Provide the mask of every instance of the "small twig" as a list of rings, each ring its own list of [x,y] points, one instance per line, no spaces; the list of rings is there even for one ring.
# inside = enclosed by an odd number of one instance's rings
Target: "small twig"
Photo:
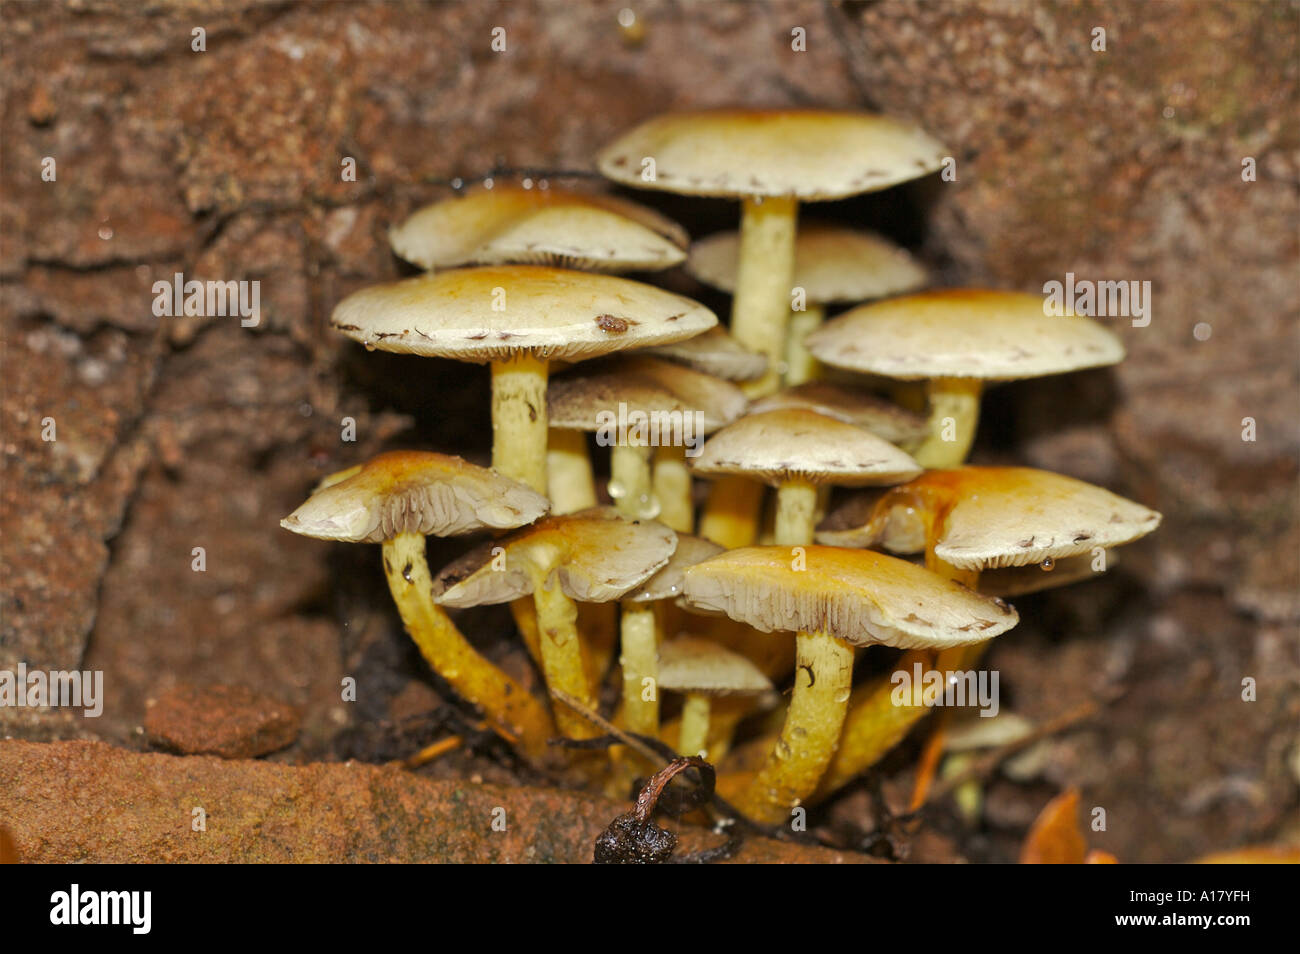
[[[658,764],[676,757],[676,753],[654,740],[652,745],[649,739],[623,730],[588,707],[579,699],[557,688],[551,688],[550,692],[552,696],[614,739],[646,758],[652,764]],[[583,747],[607,747],[609,743],[606,739],[599,740],[553,740],[553,744],[576,748]],[[599,745],[587,743],[602,743]],[[575,741],[580,744],[573,745]]]

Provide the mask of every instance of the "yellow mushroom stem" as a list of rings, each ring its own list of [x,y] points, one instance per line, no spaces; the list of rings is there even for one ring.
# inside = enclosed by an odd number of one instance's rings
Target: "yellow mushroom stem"
[[[749,479],[737,476],[724,476],[714,481],[699,525],[699,535],[729,549],[753,545],[758,538],[760,513],[764,486]]]
[[[821,367],[816,358],[809,352],[804,343],[806,336],[815,330],[823,323],[825,315],[825,307],[819,304],[809,303],[804,310],[793,312],[789,321],[786,343],[784,385],[790,387],[803,384],[820,378]]]
[[[548,738],[553,734],[552,721],[545,706],[523,687],[478,653],[457,629],[446,613],[432,598],[432,578],[426,561],[424,536],[413,533],[402,533],[383,543],[383,563],[390,590],[406,629],[428,664],[463,697],[477,707],[489,722],[520,739],[520,744],[530,756],[539,757],[545,753]]]
[[[533,596],[536,612],[542,670],[548,688],[562,690],[590,709],[596,709],[596,703],[588,678],[583,646],[578,627],[577,604],[566,594],[550,569],[536,568],[532,570]],[[556,724],[563,735],[573,739],[589,738],[599,734],[599,730],[567,706],[554,706]]]
[[[597,498],[591,460],[588,450],[586,436],[582,431],[553,428],[549,431],[547,453],[547,476],[552,514],[559,515],[572,513],[596,506]]]
[[[609,492],[618,510],[634,519],[654,519],[658,513],[658,505],[654,497],[651,466],[651,456],[653,448],[646,446],[619,444],[611,448]]]
[[[774,536],[774,543],[779,546],[800,546],[813,543],[819,492],[815,485],[806,481],[791,480],[783,483],[778,489]]]
[[[854,651],[849,644],[827,633],[798,633],[797,638],[797,661],[793,691],[781,733],[756,776],[739,796],[738,807],[748,816],[758,822],[776,824],[788,822],[792,809],[812,795],[836,750],[850,700]]]
[[[974,439],[978,423],[982,390],[982,380],[962,378],[934,378],[928,384],[929,406],[929,433],[913,456],[918,463],[929,469],[952,468],[964,464]]]
[[[548,436],[546,395],[548,378],[548,361],[527,351],[520,351],[510,358],[493,361],[491,367],[492,397],[491,409],[493,433],[492,467],[500,474],[521,481],[540,493],[547,495],[547,444]]]
[[[661,506],[658,520],[678,533],[694,533],[694,510],[692,494],[692,475],[687,465],[684,446],[660,446],[655,450],[652,480],[653,494]]]
[[[766,396],[780,387],[793,282],[798,202],[791,197],[751,197],[744,200],[742,208],[736,282],[730,333],[738,342],[768,358],[768,366],[762,377],[741,386],[750,397]]]
[[[621,661],[623,680],[623,724],[631,732],[656,738],[659,730],[658,665],[658,639],[654,604],[626,602],[622,606],[621,631]]]
[[[708,694],[700,692],[691,692],[686,694],[682,711],[677,752],[684,756],[698,756],[707,758],[707,753],[711,714],[711,700]]]

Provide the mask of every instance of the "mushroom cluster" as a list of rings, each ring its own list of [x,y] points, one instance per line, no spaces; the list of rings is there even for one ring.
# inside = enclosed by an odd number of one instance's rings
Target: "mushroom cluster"
[[[928,274],[912,256],[876,234],[828,225],[797,226],[797,207],[883,189],[938,170],[946,150],[922,130],[896,119],[850,111],[727,111],[662,115],[629,132],[598,155],[598,169],[620,185],[740,201],[741,229],[691,242],[679,225],[623,197],[490,182],[417,211],[389,233],[394,252],[425,273],[352,293],[333,309],[332,327],[367,348],[490,365],[491,466],[420,450],[390,452],[325,479],[282,526],[324,540],[379,543],[390,591],[406,629],[430,667],[529,760],[582,764],[574,783],[615,789],[661,768],[646,753],[672,750],[717,766],[719,791],[755,823],[776,824],[872,767],[929,708],[892,700],[887,673],[854,672],[863,646],[895,647],[898,666],[972,667],[989,640],[1015,627],[1019,616],[1002,598],[1089,576],[1105,566],[1110,551],[1155,529],[1160,514],[1079,480],[1026,468],[964,466],[985,384],[1116,363],[1124,352],[1114,335],[1083,317],[1047,318],[1037,297],[991,290],[922,290]],[[507,602],[546,693],[489,660],[455,624],[456,609]],[[681,267],[704,283],[734,295],[729,331],[698,301],[615,274]],[[424,537],[478,534],[486,539],[436,574],[426,565]],[[594,771],[589,743],[553,746],[556,736],[590,741],[612,723],[624,739]],[[896,404],[898,382],[925,382],[926,408]],[[827,321],[828,306],[856,306]]]

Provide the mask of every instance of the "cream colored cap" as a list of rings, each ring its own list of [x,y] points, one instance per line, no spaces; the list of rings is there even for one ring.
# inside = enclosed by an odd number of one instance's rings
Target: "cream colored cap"
[[[687,339],[646,349],[645,353],[691,367],[701,372],[732,381],[747,381],[760,377],[766,370],[768,362],[765,356],[746,347],[738,342],[719,326]]]
[[[686,571],[685,597],[692,606],[724,614],[762,631],[826,632],[854,645],[881,643],[899,648],[944,648],[984,641],[1011,629],[1019,619],[1014,609],[1001,601],[978,595],[967,588],[905,561],[872,551],[816,546],[805,547],[797,562],[788,546],[738,548],[693,566]]]
[[[515,528],[538,519],[550,508],[547,499],[523,484],[453,456],[418,451],[400,451],[381,454],[360,467],[348,469],[325,479],[308,500],[280,523],[283,528],[302,535],[327,540],[378,543],[404,533],[443,537],[484,529]]]
[[[711,541],[690,534],[678,533],[676,549],[666,565],[639,587],[624,597],[625,602],[651,602],[667,599],[675,599],[681,595],[685,571],[688,567],[723,552],[725,548]]]
[[[620,198],[554,189],[528,189],[503,183],[490,189],[481,188],[425,206],[390,231],[390,243],[398,256],[425,269],[439,269],[467,265],[532,264],[606,271],[661,270],[683,262],[689,237],[681,227],[650,209]]]
[[[882,189],[937,171],[948,151],[919,127],[890,117],[866,113],[817,110],[730,110],[669,113],[645,122],[611,144],[596,158],[601,173],[624,185],[691,195],[727,197],[786,196],[804,200],[830,200]],[[646,162],[653,160],[653,177]]]
[[[914,291],[926,283],[927,273],[907,251],[877,234],[828,225],[805,225],[801,223],[797,235],[793,285],[805,290],[808,302],[820,304],[853,303]],[[739,233],[731,231],[712,235],[691,244],[687,270],[702,282],[729,293],[734,293],[739,253]]]
[[[550,358],[581,359],[688,338],[718,324],[715,314],[700,304],[656,287],[618,277],[537,266],[516,265],[469,268],[424,275],[363,289],[348,296],[335,308],[330,323],[342,333],[371,349],[480,362],[504,359],[523,351]]]
[[[606,602],[620,599],[667,564],[676,546],[676,535],[670,528],[653,521],[635,521],[624,517],[612,507],[597,507],[567,515],[550,517],[507,537],[480,547],[444,568],[433,583],[436,602],[457,608],[507,602],[533,593],[534,573],[544,574],[547,586],[557,583],[570,598],[584,602]]]
[[[1125,357],[1120,340],[1109,330],[1085,317],[1044,315],[1042,296],[993,290],[944,289],[862,305],[831,320],[804,338],[806,347],[820,361],[839,368],[903,379],[947,377],[993,380],[1015,380],[1115,364]]]
[[[867,430],[891,443],[904,444],[922,439],[929,432],[926,418],[862,389],[823,381],[813,381],[782,390],[753,402],[749,411],[756,414],[770,410],[801,408],[841,420]]]
[[[656,681],[661,688],[674,691],[716,695],[764,693],[772,688],[771,682],[751,660],[716,643],[702,638],[682,635],[660,646]]]
[[[639,355],[629,355],[606,360],[565,373],[550,380],[547,398],[549,427],[569,430],[597,431],[602,428],[601,415],[618,415],[620,403],[630,412],[658,413],[660,421],[671,425],[669,436],[660,435],[660,443],[681,443],[685,436],[685,414],[701,412],[704,433],[710,432],[736,419],[745,411],[747,400],[739,388],[729,382],[677,364]]]
[[[922,469],[910,456],[888,442],[852,424],[805,409],[792,408],[750,414],[720,430],[706,442],[699,456],[691,460],[692,469],[704,475],[743,475],[775,485],[793,480],[856,486],[899,483],[919,474]]]

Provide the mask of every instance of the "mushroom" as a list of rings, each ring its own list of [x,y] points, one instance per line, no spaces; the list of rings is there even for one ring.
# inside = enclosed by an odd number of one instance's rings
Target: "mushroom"
[[[940,168],[946,152],[939,143],[917,127],[893,118],[865,113],[816,110],[735,110],[671,113],[647,121],[612,143],[596,158],[601,173],[623,185],[691,195],[740,199],[742,207],[735,297],[731,330],[738,341],[767,357],[768,371],[746,389],[751,396],[772,392],[780,380],[794,268],[798,202],[833,200],[882,189],[928,174]]]
[[[479,187],[419,209],[398,226],[391,229],[389,236],[394,253],[427,271],[469,265],[535,264],[604,272],[649,271],[672,267],[683,262],[689,237],[680,226],[652,210],[621,198],[556,189],[527,189],[506,183],[489,188]]]
[[[484,529],[514,528],[534,521],[547,511],[547,499],[524,485],[454,456],[414,451],[384,453],[363,464],[327,478],[303,504],[280,523],[291,532],[320,539],[348,542],[382,543],[383,564],[389,587],[406,629],[428,664],[462,696],[478,707],[493,724],[517,736],[530,756],[541,756],[553,729],[547,709],[529,692],[478,653],[431,598],[432,581],[425,556],[425,536],[452,536]]]
[[[914,455],[928,469],[960,466],[969,452],[978,422],[980,396],[985,382],[1015,380],[1115,364],[1124,358],[1124,347],[1113,333],[1085,317],[1044,315],[1042,296],[993,290],[944,289],[859,306],[831,320],[805,338],[807,349],[821,362],[839,368],[905,380],[927,380],[930,435]]]
[[[683,755],[710,758],[707,750],[713,697],[731,695],[758,695],[772,690],[772,683],[752,661],[711,641],[687,635],[681,635],[660,647],[658,684],[662,689],[685,693],[677,751]]]
[[[651,286],[611,276],[524,265],[470,268],[426,275],[363,289],[348,296],[333,310],[332,326],[368,348],[492,364],[493,467],[545,494],[547,443],[546,392],[549,360],[559,358],[576,360],[689,337],[717,324],[715,314],[697,303]]]
[[[708,475],[739,475],[763,481],[779,488],[775,543],[793,547],[813,542],[818,484],[857,486],[900,483],[921,472],[915,461],[897,447],[854,425],[806,409],[792,408],[751,414],[715,433],[691,465],[697,472]]]
[[[750,413],[789,408],[804,408],[860,427],[891,443],[906,449],[920,442],[928,432],[928,422],[921,415],[860,388],[823,381],[813,381],[790,387],[750,403]]]
[[[750,381],[763,375],[768,363],[765,357],[740,344],[721,327],[715,327],[689,339],[645,349],[643,353],[685,365],[698,371],[731,381]]]
[[[804,291],[805,308],[793,312],[786,337],[784,382],[788,386],[799,385],[818,377],[816,362],[804,345],[804,337],[823,323],[827,305],[852,304],[914,291],[927,283],[927,273],[908,252],[877,234],[817,223],[800,227],[796,240],[793,286]],[[740,241],[737,232],[720,232],[692,244],[686,268],[700,281],[729,293],[735,293]]]
[[[853,647],[878,643],[903,648],[935,649],[981,641],[1008,631],[1017,621],[1015,610],[1000,601],[989,599],[905,561],[871,551],[809,545],[792,557],[789,547],[753,547],[730,551],[687,569],[684,596],[693,607],[728,615],[764,632],[796,631],[797,667],[793,691],[782,733],[760,770],[738,800],[743,811],[759,822],[776,823],[787,817],[791,808],[813,793],[836,748],[851,694]]]
[[[657,736],[659,729],[659,657],[662,627],[657,611],[662,601],[678,599],[681,595],[685,569],[723,551],[721,547],[706,540],[686,534],[678,534],[676,549],[666,565],[623,599],[621,622],[621,661],[623,681],[623,721],[628,730],[647,736]]]
[[[604,432],[617,440],[612,447],[610,493],[620,510],[632,517],[652,519],[657,517],[674,529],[689,533],[694,523],[689,472],[685,468],[684,448],[688,441],[702,441],[704,435],[732,421],[745,411],[747,400],[734,384],[689,368],[642,355],[628,355],[601,361],[556,377],[548,395],[548,412],[553,429]],[[684,476],[664,499],[657,498],[653,489],[651,460],[656,448],[674,450]],[[612,422],[628,425],[628,434],[608,434]]]
[[[578,632],[576,602],[602,603],[618,600],[666,565],[676,546],[676,534],[659,523],[629,520],[612,508],[601,507],[569,515],[551,517],[469,553],[442,570],[433,584],[434,599],[444,606],[465,607],[507,602],[531,595],[534,601],[540,636],[540,656],[547,685],[571,695],[591,708],[595,708],[583,661],[584,648]],[[591,737],[595,729],[573,711],[561,707],[555,714],[559,729],[570,738]]]

